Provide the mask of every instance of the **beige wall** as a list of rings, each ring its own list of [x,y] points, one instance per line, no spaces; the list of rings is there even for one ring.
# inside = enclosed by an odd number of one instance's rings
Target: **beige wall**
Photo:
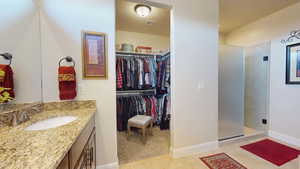
[[[270,135],[287,142],[300,146],[300,134],[299,130],[300,126],[299,120],[300,118],[297,98],[300,91],[300,87],[297,85],[285,85],[286,53],[286,44],[281,44],[280,41],[287,38],[291,30],[300,30],[299,14],[300,8],[300,3],[296,4],[250,24],[240,28],[230,33],[226,38],[226,43],[234,45],[247,46],[252,46],[264,42],[271,41],[270,79],[270,93],[269,115],[270,123],[269,125]],[[298,41],[292,42],[297,44]]]
[[[134,45],[134,47],[141,46],[147,46],[152,47],[154,52],[164,51],[170,49],[170,37],[166,36],[152,34],[148,34],[135,32],[130,32],[126,31],[118,30],[116,36],[116,43],[119,44],[128,43]]]
[[[100,165],[117,162],[116,116],[115,73],[115,53],[114,49],[115,43],[115,2],[110,0],[42,0],[41,18],[42,40],[43,72],[43,81],[44,101],[47,102],[59,100],[58,96],[57,71],[59,58],[69,55],[75,59],[78,84],[78,100],[83,99],[95,99],[97,102],[96,127],[97,143],[97,165]],[[106,33],[108,38],[108,80],[82,80],[81,35],[81,30],[87,30]]]
[[[270,135],[276,137],[296,146],[300,146],[300,131],[299,133],[300,125],[299,120],[300,118],[299,101],[300,85],[285,85],[286,59],[286,46],[280,43],[281,39],[288,38],[285,36],[274,39],[271,43],[271,47],[270,84]],[[300,40],[298,40],[293,43],[300,43]]]
[[[244,46],[250,46],[266,42],[277,37],[287,35],[290,31],[300,29],[299,15],[300,7],[300,3],[296,4],[281,10],[269,16],[263,18],[255,22],[251,23],[236,30],[226,35],[226,43],[231,45]]]
[[[173,133],[173,152],[175,156],[180,156],[186,154],[199,152],[215,148],[217,145],[218,133],[217,129],[218,125],[218,5],[218,0],[188,0],[190,1],[173,0],[171,40],[172,39],[171,51],[172,55],[171,57],[172,99],[172,114],[173,119],[172,123]]]
[[[111,0],[43,0],[42,9],[42,53],[44,66],[43,73],[44,97],[45,101],[54,101],[58,100],[57,83],[57,65],[59,57],[68,55],[73,56],[77,62],[76,68],[78,79],[78,99],[93,99],[97,100],[97,165],[113,164],[117,163],[116,115],[115,76],[115,2]],[[218,86],[218,59],[218,31],[217,27],[218,23],[218,0],[189,0],[188,2],[180,0],[172,1],[173,8],[172,13],[172,59],[172,110],[173,114],[172,125],[172,144],[174,155],[183,155],[212,149],[217,146]],[[109,80],[82,80],[81,73],[81,47],[80,36],[81,30],[88,30],[100,32],[104,32],[108,34],[108,59]],[[114,167],[114,165],[108,165],[108,167]]]
[[[0,27],[0,53],[10,52],[13,56],[12,65],[11,65],[14,72],[14,83],[16,98],[14,102],[20,103],[29,102],[36,102],[41,101],[42,94],[41,83],[41,66],[40,47],[39,24],[39,16],[38,9],[34,1],[30,0],[25,0],[21,1],[17,0],[11,0],[9,1],[0,1],[1,10],[0,19],[1,22]],[[7,64],[8,62],[1,57],[0,58],[0,64]]]
[[[226,36],[224,33],[219,32],[219,44],[224,45],[226,44],[225,40]]]

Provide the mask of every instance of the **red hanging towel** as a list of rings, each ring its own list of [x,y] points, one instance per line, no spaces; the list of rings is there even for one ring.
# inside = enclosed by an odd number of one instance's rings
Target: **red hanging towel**
[[[8,65],[0,65],[0,103],[6,103],[14,99],[15,97],[14,88],[13,77],[13,73],[12,68]]]
[[[59,89],[60,99],[63,100],[70,100],[74,99],[77,95],[76,86],[76,75],[74,67],[66,66],[60,66],[58,72]]]

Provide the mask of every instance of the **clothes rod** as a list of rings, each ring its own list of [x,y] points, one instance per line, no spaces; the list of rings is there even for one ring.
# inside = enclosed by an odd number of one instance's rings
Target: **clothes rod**
[[[121,91],[117,91],[117,96],[121,96],[134,95],[156,95],[156,89],[149,89],[147,90],[133,90]]]
[[[118,55],[116,56],[140,56],[149,57],[153,57],[157,55],[155,54],[150,54],[138,53],[134,53],[120,52],[115,53]]]
[[[164,53],[157,54],[157,56],[164,57],[165,56],[169,56],[171,52],[169,50],[168,52],[164,52]]]
[[[153,96],[156,94],[152,93],[120,93],[116,95],[118,96],[116,97],[125,96]]]
[[[163,61],[170,58],[170,54],[165,54],[167,55],[159,56],[156,58],[158,61]]]
[[[145,90],[131,90],[117,91],[117,93],[136,93],[149,92],[154,92],[157,90],[155,89],[147,89]]]

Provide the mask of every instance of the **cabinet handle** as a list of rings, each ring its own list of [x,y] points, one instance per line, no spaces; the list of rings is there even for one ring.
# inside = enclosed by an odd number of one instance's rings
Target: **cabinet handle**
[[[93,152],[94,150],[92,146],[90,149],[90,163],[91,167],[93,164],[94,156],[93,158],[94,154]]]

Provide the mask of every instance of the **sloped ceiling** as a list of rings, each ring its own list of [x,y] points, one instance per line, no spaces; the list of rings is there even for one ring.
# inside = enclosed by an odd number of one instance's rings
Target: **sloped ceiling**
[[[223,33],[228,33],[234,30],[235,29],[264,17],[269,15],[279,10],[295,3],[300,2],[300,0],[220,0],[220,32]],[[300,15],[300,10],[299,13]]]
[[[233,30],[262,18],[291,5],[300,2],[300,0],[220,0],[220,22],[219,28],[221,33],[225,34],[231,32]],[[117,29],[122,30],[134,32],[148,33],[168,36],[170,33],[170,10],[165,8],[152,7],[152,11],[150,17],[142,18],[136,15],[134,8],[138,3],[127,0],[117,0]]]

